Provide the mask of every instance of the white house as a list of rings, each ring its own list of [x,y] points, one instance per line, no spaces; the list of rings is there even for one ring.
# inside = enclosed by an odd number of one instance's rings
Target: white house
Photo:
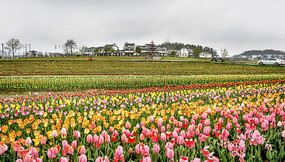
[[[199,58],[212,58],[212,54],[207,52],[203,52],[199,54]]]
[[[188,57],[192,56],[193,50],[189,48],[183,47],[182,49],[178,51],[178,57]]]
[[[124,45],[123,51],[124,49],[124,55],[131,56],[129,55],[133,56],[135,53],[135,43],[129,43],[127,41]]]

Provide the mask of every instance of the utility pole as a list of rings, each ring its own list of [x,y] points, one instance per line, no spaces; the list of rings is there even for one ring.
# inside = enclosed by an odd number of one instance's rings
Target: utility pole
[[[31,50],[31,45],[29,43],[29,53]]]
[[[27,54],[27,44],[25,44],[25,54]]]

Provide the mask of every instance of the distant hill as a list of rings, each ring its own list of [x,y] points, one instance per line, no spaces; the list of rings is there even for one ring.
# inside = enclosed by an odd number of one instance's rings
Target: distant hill
[[[212,48],[206,46],[204,47],[200,45],[187,44],[175,42],[174,43],[170,42],[165,42],[160,45],[157,46],[161,47],[164,47],[168,49],[169,50],[177,50],[177,51],[182,49],[184,47],[190,48],[191,49],[198,48],[202,50],[204,52],[208,52],[214,54],[216,54],[216,50],[215,50]]]
[[[241,55],[245,55],[249,56],[254,55],[281,55],[279,54],[284,55],[285,53],[284,51],[269,49],[265,49],[267,50],[252,50],[246,51],[240,54]]]

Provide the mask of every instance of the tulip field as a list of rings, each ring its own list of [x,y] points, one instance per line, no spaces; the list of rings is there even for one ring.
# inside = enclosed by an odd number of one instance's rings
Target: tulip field
[[[204,76],[128,76],[36,77],[0,77],[0,90],[5,91],[33,91],[31,95],[22,96],[4,97],[0,98],[0,161],[15,161],[19,162],[34,161],[39,162],[43,161],[78,162],[94,161],[99,162],[118,161],[148,162],[153,161],[196,162],[205,161],[209,162],[224,161],[285,161],[285,75],[260,75],[242,76],[234,75],[216,76],[206,75]],[[35,91],[44,90],[47,93],[41,94]]]

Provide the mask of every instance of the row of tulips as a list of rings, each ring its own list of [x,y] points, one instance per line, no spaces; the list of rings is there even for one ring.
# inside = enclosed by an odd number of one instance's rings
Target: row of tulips
[[[35,102],[41,101],[42,103],[48,100],[53,99],[57,100],[59,98],[61,99],[66,98],[68,99],[76,97],[81,98],[86,96],[88,98],[95,96],[111,96],[124,95],[142,93],[163,92],[169,92],[177,90],[185,90],[200,89],[204,89],[216,87],[222,87],[243,86],[255,84],[267,84],[284,83],[285,81],[285,80],[272,80],[268,81],[255,81],[237,82],[215,83],[204,84],[190,85],[182,85],[184,86],[176,85],[172,85],[165,87],[152,87],[141,89],[137,89],[115,90],[99,90],[87,91],[71,93],[67,92],[54,94],[55,93],[47,93],[44,95],[37,95],[40,93],[34,93],[33,97],[28,95],[26,97],[22,96],[16,96],[13,98],[2,98],[0,99],[0,103],[4,104],[5,102],[16,103],[24,102],[29,101],[37,101]]]
[[[55,91],[72,90],[101,89],[105,89],[109,90],[114,89],[126,89],[133,88],[131,89],[154,87],[166,87],[172,85],[177,85],[181,86],[188,85],[201,85],[213,83],[237,82],[264,81],[281,80],[285,80],[285,75],[207,75],[185,76],[173,76],[168,76],[86,76],[50,77],[0,77],[0,90],[3,91]]]
[[[88,161],[196,161],[251,161],[274,160],[281,161],[285,160],[284,149],[285,127],[284,96],[285,86],[282,81],[269,84],[242,85],[233,87],[221,87],[209,89],[191,90],[181,90],[166,92],[153,92],[108,96],[104,95],[94,96],[66,97],[48,100],[44,103],[29,101],[18,103],[7,103],[1,104],[1,128],[0,159],[8,161]]]

